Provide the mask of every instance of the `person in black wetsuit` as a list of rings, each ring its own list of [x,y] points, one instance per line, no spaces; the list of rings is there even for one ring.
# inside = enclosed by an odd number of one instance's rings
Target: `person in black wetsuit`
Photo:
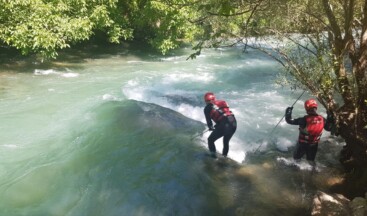
[[[306,153],[306,158],[311,165],[315,165],[315,159],[318,148],[318,144],[323,131],[323,129],[330,131],[333,123],[333,119],[332,115],[328,113],[327,119],[316,113],[318,104],[315,99],[310,99],[305,102],[304,106],[307,114],[306,116],[295,119],[292,119],[292,111],[293,107],[287,107],[285,114],[285,119],[288,124],[295,125],[299,125],[299,135],[297,144],[294,152],[293,157],[298,162]]]
[[[215,141],[223,136],[223,146],[222,155],[226,158],[229,150],[229,142],[235,132],[237,128],[237,124],[236,119],[234,115],[230,110],[227,103],[222,100],[216,100],[215,95],[211,92],[207,92],[204,96],[204,98],[206,105],[204,109],[205,118],[206,118],[207,125],[212,132],[208,138],[208,146],[212,157],[216,158],[216,152]],[[214,127],[212,120],[217,124]]]

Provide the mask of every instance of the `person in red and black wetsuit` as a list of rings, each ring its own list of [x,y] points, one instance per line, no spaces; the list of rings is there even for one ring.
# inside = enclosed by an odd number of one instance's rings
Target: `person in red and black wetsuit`
[[[213,131],[208,138],[208,147],[212,157],[216,158],[216,152],[215,141],[223,136],[223,146],[222,155],[226,158],[229,150],[229,142],[235,132],[237,128],[237,124],[236,119],[234,115],[230,110],[228,105],[225,101],[221,100],[216,100],[215,95],[211,92],[207,92],[204,96],[204,98],[206,105],[204,109],[205,118],[210,131]],[[212,120],[217,124],[214,127]]]
[[[297,144],[293,156],[294,160],[300,160],[306,153],[306,159],[311,163],[309,164],[315,165],[315,162],[314,162],[318,148],[318,144],[323,131],[323,129],[330,132],[333,122],[332,115],[328,115],[326,119],[317,113],[317,103],[315,99],[310,99],[305,102],[304,106],[307,114],[303,117],[295,119],[292,119],[292,111],[293,107],[287,107],[285,114],[285,119],[288,124],[295,125],[299,125],[299,135]]]

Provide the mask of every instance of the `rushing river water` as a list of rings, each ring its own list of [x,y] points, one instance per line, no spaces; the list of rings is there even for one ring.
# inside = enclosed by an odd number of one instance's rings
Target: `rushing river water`
[[[59,63],[49,66],[28,62],[24,67],[8,65],[0,69],[0,215],[12,216],[25,215],[113,216],[198,215],[309,215],[313,196],[317,189],[327,188],[326,179],[337,173],[337,153],[343,143],[324,133],[323,142],[317,156],[317,168],[314,173],[306,162],[296,163],[292,162],[292,152],[298,133],[297,127],[286,124],[284,120],[275,128],[284,115],[285,108],[293,104],[301,93],[277,86],[275,81],[280,69],[276,62],[264,55],[253,50],[243,53],[240,47],[205,51],[196,60],[185,60],[192,50],[183,48],[168,56],[150,54],[141,49],[116,47],[103,49],[88,49],[61,54]],[[214,92],[218,98],[226,100],[237,118],[238,129],[230,143],[229,160],[219,159],[215,160],[205,155],[208,151],[206,141],[209,133],[203,133],[206,129],[203,111],[203,94],[208,91]],[[309,97],[305,94],[296,104],[293,112],[295,117],[304,115],[303,102]],[[217,140],[217,149],[221,152],[221,140]],[[320,109],[320,113],[326,116],[325,111]]]

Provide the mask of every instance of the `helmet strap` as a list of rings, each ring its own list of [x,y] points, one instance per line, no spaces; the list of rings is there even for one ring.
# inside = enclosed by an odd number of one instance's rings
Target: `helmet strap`
[[[313,107],[314,108],[311,108],[307,110],[306,109],[307,114],[317,114],[317,108]]]

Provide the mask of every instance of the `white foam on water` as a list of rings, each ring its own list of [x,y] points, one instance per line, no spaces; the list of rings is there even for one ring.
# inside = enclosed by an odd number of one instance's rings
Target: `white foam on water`
[[[35,69],[34,74],[37,75],[46,75],[55,74],[59,74],[59,72],[54,71],[56,70],[50,69],[45,70],[39,69]]]
[[[129,64],[133,64],[140,63],[138,64],[143,63],[148,63],[150,62],[142,61],[135,60],[131,60],[126,62]]]
[[[203,108],[201,107],[194,107],[188,104],[182,103],[184,104],[181,104],[174,109],[176,109],[182,114],[191,118],[195,120],[201,121],[201,122],[205,123],[205,118],[203,116]]]
[[[307,161],[303,159],[302,159],[298,161],[297,159],[297,161],[292,158],[278,157],[277,156],[276,161],[279,163],[286,165],[286,166],[295,167],[301,170],[313,171],[314,170],[318,172],[320,172],[323,166],[322,164],[317,163],[315,167],[312,165]]]
[[[163,83],[172,84],[172,82],[176,83],[181,82],[190,82],[207,83],[212,82],[215,78],[211,73],[207,72],[202,72],[199,74],[194,74],[182,73],[178,73],[170,74],[162,79],[162,81]]]
[[[102,96],[102,100],[111,101],[115,101],[119,99],[117,97],[110,94],[105,94]]]
[[[137,100],[140,101],[144,101],[145,95],[143,94],[144,92],[144,88],[142,87],[133,88],[133,86],[130,86],[122,89],[124,95],[129,99]]]
[[[70,78],[78,77],[80,75],[77,73],[73,73],[67,72],[69,73],[61,73],[62,78],[63,77]]]
[[[175,61],[185,59],[187,58],[184,56],[173,56],[171,57],[161,58],[162,61]]]
[[[138,80],[129,80],[127,83],[128,86],[133,87],[139,85],[139,84]]]
[[[42,69],[35,69],[34,74],[38,76],[53,75],[58,75],[62,77],[68,78],[72,78],[80,76],[79,75],[78,73],[70,72],[66,72],[66,73],[55,71],[57,70],[49,69],[44,70]],[[68,71],[70,71],[69,68]]]
[[[1,147],[10,148],[14,148],[12,149],[16,148],[19,148],[19,146],[14,144],[5,144],[0,146],[3,146]]]
[[[295,143],[290,140],[284,137],[277,137],[276,140],[275,144],[276,144],[278,150],[283,151],[288,151],[288,148],[294,145],[294,144]]]

